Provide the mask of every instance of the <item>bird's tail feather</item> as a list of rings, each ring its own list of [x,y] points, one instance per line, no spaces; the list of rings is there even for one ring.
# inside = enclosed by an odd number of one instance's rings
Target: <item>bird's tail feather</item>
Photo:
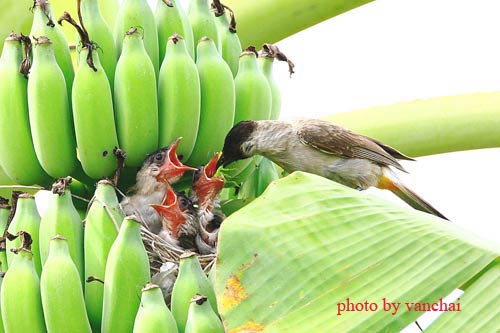
[[[399,182],[392,180],[384,175],[383,178],[380,182],[378,187],[382,189],[386,189],[391,191],[408,204],[415,209],[431,214],[446,220],[450,220],[446,217],[430,204],[418,195],[403,184]]]

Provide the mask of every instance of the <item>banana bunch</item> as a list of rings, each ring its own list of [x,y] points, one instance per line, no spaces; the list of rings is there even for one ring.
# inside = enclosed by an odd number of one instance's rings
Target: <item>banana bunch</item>
[[[124,0],[116,15],[115,25],[110,27],[100,12],[98,0],[75,0],[79,18],[72,18],[67,12],[54,14],[49,0],[34,0],[33,21],[29,37],[13,34],[6,38],[0,62],[0,169],[14,184],[50,186],[53,180],[71,175],[90,189],[96,180],[112,176],[117,166],[117,148],[126,153],[124,175],[133,173],[149,153],[167,145],[179,137],[184,137],[178,148],[184,160],[194,165],[204,164],[221,148],[226,134],[237,121],[255,119],[275,119],[279,116],[280,100],[279,92],[272,76],[273,59],[283,60],[282,53],[271,45],[265,45],[260,56],[253,47],[243,51],[237,34],[235,14],[219,0],[190,0],[188,12],[183,11],[179,0],[158,0],[154,12],[145,0]],[[238,186],[255,171],[260,163],[260,159],[236,163],[222,173]],[[70,49],[61,28],[62,23],[72,25],[77,31],[76,62],[72,63]]]
[[[49,206],[40,219],[33,195],[23,193],[13,195],[13,208],[8,206],[8,200],[0,198],[0,232],[7,234],[11,256],[2,259],[2,269],[5,274],[0,291],[0,332],[125,332],[144,333],[167,332],[224,332],[223,327],[218,315],[213,283],[202,270],[198,256],[190,251],[181,256],[178,273],[174,283],[170,310],[161,289],[151,282],[149,258],[141,236],[141,223],[133,216],[124,217],[117,198],[115,184],[109,180],[99,181],[84,218],[85,232],[81,234],[82,220],[74,214],[75,210],[68,187],[70,180],[64,177],[54,183]],[[82,240],[85,248],[84,274],[86,282],[82,285],[80,263],[72,251],[81,246]],[[41,271],[37,271],[34,253],[47,251]],[[211,271],[212,280],[215,273],[214,265]],[[14,215],[8,226],[9,215]],[[48,236],[48,245],[44,242]]]

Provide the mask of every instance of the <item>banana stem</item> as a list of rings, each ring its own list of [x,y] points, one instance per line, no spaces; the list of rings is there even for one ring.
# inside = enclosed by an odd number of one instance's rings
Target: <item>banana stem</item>
[[[61,25],[63,21],[65,21],[72,25],[77,31],[79,35],[82,46],[82,53],[86,47],[88,54],[86,59],[89,67],[96,73],[97,69],[94,65],[93,57],[92,56],[92,52],[96,47],[93,41],[91,41],[89,36],[83,24],[80,7],[80,1],[77,1],[78,7],[78,16],[80,21],[80,25],[73,19],[69,13],[65,11],[62,16],[58,20],[58,24]]]
[[[7,237],[11,240],[16,239],[14,238],[20,237],[21,239],[21,243],[20,247],[16,249],[12,249],[13,253],[17,253],[21,250],[31,251],[31,246],[33,241],[30,234],[24,231],[20,231],[17,235],[12,235],[8,234]]]
[[[294,73],[294,69],[295,65],[294,64],[283,52],[281,52],[277,46],[272,44],[266,43],[262,45],[262,56],[274,59],[278,59],[276,60],[281,61],[287,62],[289,69],[289,74],[291,78]]]
[[[52,27],[56,26],[55,25],[50,14],[50,12],[47,6],[47,1],[45,0],[39,0],[38,2],[43,11],[45,15],[48,20],[47,22],[47,26]],[[34,1],[32,9],[36,6],[37,2],[38,1]]]
[[[456,151],[500,147],[500,92],[492,92],[490,93],[477,93],[442,97],[398,103],[387,106],[379,106],[330,116],[325,119],[388,144],[410,156],[415,157]]]
[[[85,282],[88,283],[94,282],[96,281],[102,283],[100,284],[104,284],[104,281],[101,279],[97,277],[93,276],[89,276],[89,278],[88,276]]]
[[[284,38],[325,20],[372,1],[373,0],[310,0],[306,1],[274,0],[256,0],[252,1],[244,0],[226,0],[225,5],[231,7],[238,19],[238,33],[242,46],[253,45],[261,45],[264,43],[274,43]]]
[[[167,5],[169,7],[174,7],[173,3],[171,1],[167,0],[162,0],[165,5]]]
[[[20,38],[23,44],[24,48],[23,58],[22,62],[20,66],[19,72],[24,75],[25,78],[28,78],[28,75],[31,68],[31,60],[32,46],[31,39],[27,36],[26,36],[21,33],[21,37]]]

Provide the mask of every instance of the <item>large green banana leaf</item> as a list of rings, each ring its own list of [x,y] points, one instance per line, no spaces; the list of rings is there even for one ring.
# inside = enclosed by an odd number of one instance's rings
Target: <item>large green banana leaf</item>
[[[498,332],[500,324],[500,264],[497,259],[494,264],[490,267],[480,276],[478,280],[468,287],[465,295],[461,297],[462,306],[465,311],[458,317],[451,312],[444,313],[440,318],[429,327],[428,332]]]
[[[437,302],[458,287],[465,290],[461,312],[449,312],[441,321],[447,320],[460,332],[474,316],[474,327],[488,327],[489,332],[500,330],[500,320],[491,320],[498,313],[499,275],[498,260],[500,248],[462,230],[452,223],[427,214],[400,207],[364,193],[353,190],[318,176],[304,173],[294,173],[271,184],[262,196],[232,215],[224,222],[219,238],[216,290],[221,314],[228,332],[395,332],[401,330],[420,316],[424,312],[408,311],[405,303]],[[369,301],[377,304],[378,311],[343,312],[338,316],[339,304],[345,303],[347,298],[353,303]],[[382,310],[384,297],[389,302],[402,302],[396,314]],[[434,331],[450,332],[446,325],[436,322]],[[496,291],[487,292],[496,286]]]
[[[291,35],[327,19],[341,14],[355,8],[374,0],[310,0],[306,1],[274,0],[225,0],[224,3],[234,11],[237,22],[237,30],[243,47],[250,45],[254,45],[259,48],[264,43],[274,43]]]

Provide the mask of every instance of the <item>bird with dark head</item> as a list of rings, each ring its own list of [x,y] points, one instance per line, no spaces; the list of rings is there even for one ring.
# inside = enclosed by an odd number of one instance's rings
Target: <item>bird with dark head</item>
[[[398,180],[391,167],[406,172],[398,160],[414,160],[397,150],[381,142],[363,135],[355,133],[335,124],[325,121],[313,119],[302,119],[290,121],[269,120],[253,121],[244,121],[237,124],[231,129],[225,139],[222,155],[218,162],[218,166],[226,166],[235,161],[258,155],[265,157],[277,164],[287,172],[302,171],[319,175],[355,189],[362,190],[372,187],[390,190],[415,209],[446,219],[444,215]]]
[[[160,204],[152,204],[151,207],[158,213],[161,218],[162,224],[162,228],[158,235],[172,245],[186,249],[196,249],[196,238],[199,233],[199,225],[196,212],[192,202],[184,193],[175,191],[171,186],[167,185],[166,192],[162,201]]]
[[[222,154],[218,161],[217,166],[226,166],[233,162],[253,156],[252,151],[252,137],[257,124],[255,121],[241,121],[230,130],[225,139],[223,150]]]
[[[125,214],[130,215],[134,214],[146,224],[152,232],[157,233],[161,230],[161,220],[159,214],[149,205],[161,203],[165,195],[168,183],[172,184],[179,180],[186,171],[195,171],[196,169],[182,164],[177,156],[176,151],[181,138],[177,138],[171,145],[148,155],[145,159],[136,177],[136,184],[129,190],[132,194],[124,198],[120,204]]]

